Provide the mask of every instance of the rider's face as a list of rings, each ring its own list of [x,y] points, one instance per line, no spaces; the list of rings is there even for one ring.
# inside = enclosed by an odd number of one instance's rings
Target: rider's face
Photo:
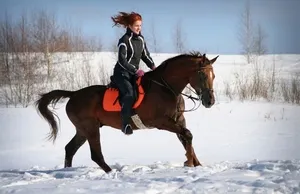
[[[142,22],[141,20],[138,20],[134,22],[132,26],[131,24],[129,27],[134,33],[139,34],[141,30]]]

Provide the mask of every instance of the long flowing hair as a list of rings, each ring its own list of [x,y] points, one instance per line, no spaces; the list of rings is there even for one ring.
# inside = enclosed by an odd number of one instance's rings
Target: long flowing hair
[[[119,12],[119,14],[113,17],[111,17],[112,21],[114,22],[114,26],[121,26],[125,28],[129,26],[129,25],[133,25],[133,23],[139,20],[143,21],[142,20],[142,18],[140,14],[135,12],[128,13],[124,12]]]

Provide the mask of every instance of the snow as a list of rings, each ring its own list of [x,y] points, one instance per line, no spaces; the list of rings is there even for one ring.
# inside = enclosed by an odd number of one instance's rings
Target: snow
[[[192,132],[194,137],[193,141],[195,152],[203,166],[189,168],[182,165],[185,160],[185,151],[175,134],[155,129],[135,131],[133,135],[127,137],[119,131],[109,127],[100,128],[103,154],[107,163],[112,167],[113,171],[107,175],[91,160],[89,147],[86,142],[78,151],[74,157],[72,168],[63,168],[64,156],[64,147],[75,134],[75,130],[65,113],[65,102],[57,104],[56,112],[60,118],[60,130],[55,144],[45,140],[49,130],[48,125],[37,113],[33,106],[26,108],[0,108],[0,193],[34,194],[85,193],[142,193],[147,194],[172,193],[300,193],[300,118],[300,106],[286,103],[258,101],[230,101],[219,94],[216,103],[211,109],[206,109],[202,106],[195,111],[186,113],[187,126]],[[220,56],[215,67],[216,85],[221,87],[222,81],[230,78],[230,72],[237,67],[242,70],[246,68],[242,63],[241,56],[229,56]],[[299,56],[288,55],[278,57],[283,60],[279,63],[281,67],[290,71],[299,69]],[[156,55],[153,60],[160,61],[171,55]],[[192,108],[193,104],[190,100],[186,100],[186,109]],[[273,56],[267,56],[265,60],[272,61]],[[106,65],[111,65],[112,61],[106,61]],[[229,62],[236,61],[235,65]]]
[[[96,168],[88,167],[79,167],[67,169],[58,169],[48,170],[32,169],[25,171],[11,171],[1,172],[2,185],[2,191],[14,193],[150,193],[220,193],[269,193],[273,191],[275,193],[294,193],[299,192],[299,163],[290,161],[253,161],[243,164],[228,162],[224,162],[199,168],[190,169],[170,164],[164,164],[144,166],[121,166],[121,168],[116,168],[111,174],[106,174],[102,171]]]

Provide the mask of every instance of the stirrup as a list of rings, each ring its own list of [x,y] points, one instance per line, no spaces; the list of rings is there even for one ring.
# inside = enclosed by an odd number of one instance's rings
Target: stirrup
[[[127,124],[123,129],[122,127],[122,132],[127,135],[129,135],[133,134],[133,132],[132,128],[130,124]]]

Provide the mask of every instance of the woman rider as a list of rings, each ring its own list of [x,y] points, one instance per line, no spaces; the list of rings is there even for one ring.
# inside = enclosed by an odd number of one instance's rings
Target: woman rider
[[[144,71],[141,69],[139,69],[139,64],[141,59],[150,69],[155,70],[155,64],[152,59],[146,45],[143,35],[141,33],[142,18],[140,14],[133,12],[129,13],[123,12],[119,12],[119,16],[111,17],[115,25],[124,27],[127,30],[119,40],[118,45],[118,60],[114,67],[113,76],[114,81],[117,86],[122,97],[121,102],[121,110],[122,132],[125,134],[131,134],[133,133],[131,125],[129,123],[132,115],[132,107],[134,103],[134,89],[133,85],[137,77],[135,76],[140,77],[144,75]]]

